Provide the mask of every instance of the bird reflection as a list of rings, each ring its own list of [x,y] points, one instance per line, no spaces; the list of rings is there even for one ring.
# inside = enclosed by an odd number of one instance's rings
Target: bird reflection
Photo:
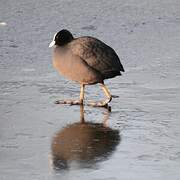
[[[84,118],[84,111],[83,106],[80,106],[80,122],[74,123],[66,127],[58,132],[57,133],[52,140],[52,164],[54,169],[58,170],[74,168],[91,168],[99,162],[108,159],[115,150],[120,141],[120,136],[118,130],[113,130],[107,126],[108,117],[109,113],[105,114],[104,118],[103,123],[98,123],[86,122]]]

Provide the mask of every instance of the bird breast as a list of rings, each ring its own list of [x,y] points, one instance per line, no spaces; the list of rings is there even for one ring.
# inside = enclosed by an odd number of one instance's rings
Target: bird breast
[[[53,66],[57,69],[59,73],[71,80],[86,84],[93,84],[98,82],[102,82],[102,75],[98,72],[92,68],[80,57],[74,54],[70,51],[69,50],[67,51],[60,49],[55,49],[53,57]]]

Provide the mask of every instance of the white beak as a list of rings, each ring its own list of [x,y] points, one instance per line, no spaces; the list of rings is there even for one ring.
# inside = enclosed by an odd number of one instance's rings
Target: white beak
[[[53,47],[55,45],[55,41],[53,40],[49,45],[49,47]]]

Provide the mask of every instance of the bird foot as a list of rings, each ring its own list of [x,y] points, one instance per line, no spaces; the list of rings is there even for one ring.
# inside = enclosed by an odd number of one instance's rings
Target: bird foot
[[[109,109],[107,110],[111,112],[111,105],[110,107],[106,101],[102,101],[98,102],[91,101],[87,103],[88,106],[97,107],[103,107],[107,109]]]
[[[119,98],[119,96],[117,95],[112,95],[111,94],[112,98]]]
[[[56,103],[54,104],[64,104],[75,105],[79,105],[83,104],[83,102],[79,100],[58,100],[54,102]]]
[[[95,102],[93,101],[89,101],[91,102],[87,103],[87,105],[95,107],[107,107],[108,105],[108,103],[104,101]]]
[[[97,107],[103,107],[109,109],[107,110],[111,112],[111,105],[110,107],[106,101],[102,101],[98,102],[90,101],[91,102],[87,103],[88,106]],[[83,105],[83,101],[77,100],[59,100],[55,101],[55,104],[62,104],[77,105]]]

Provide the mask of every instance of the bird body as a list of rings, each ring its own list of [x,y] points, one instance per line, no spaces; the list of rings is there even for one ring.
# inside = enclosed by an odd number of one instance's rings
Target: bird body
[[[56,45],[54,49],[53,56],[53,64],[59,73],[71,80],[78,82],[82,85],[89,85],[99,83],[104,84],[104,79],[112,78],[116,76],[121,75],[121,72],[124,72],[124,69],[117,54],[111,47],[107,45],[103,42],[93,37],[87,36],[76,38],[74,38],[70,32],[66,30],[62,30],[57,33],[54,37],[53,41],[51,42],[50,47]],[[109,94],[109,92],[107,93],[104,94]]]
[[[101,41],[95,38],[84,36],[86,37],[82,37],[74,39],[70,42],[62,46],[59,46],[55,47],[54,52],[53,64],[56,69],[62,74],[68,78],[77,82],[85,84],[91,84],[100,83],[105,79],[112,78],[118,75],[121,75],[120,71],[124,71],[124,69],[117,55],[113,49]]]
[[[71,80],[84,84],[96,84],[94,83],[102,82],[103,78],[100,72],[99,72],[87,64],[82,58],[77,55],[67,50],[63,49],[60,47],[56,47],[54,50],[53,65],[58,71],[61,74]],[[69,52],[65,52],[65,51],[67,51]],[[73,62],[72,60],[73,58]]]

